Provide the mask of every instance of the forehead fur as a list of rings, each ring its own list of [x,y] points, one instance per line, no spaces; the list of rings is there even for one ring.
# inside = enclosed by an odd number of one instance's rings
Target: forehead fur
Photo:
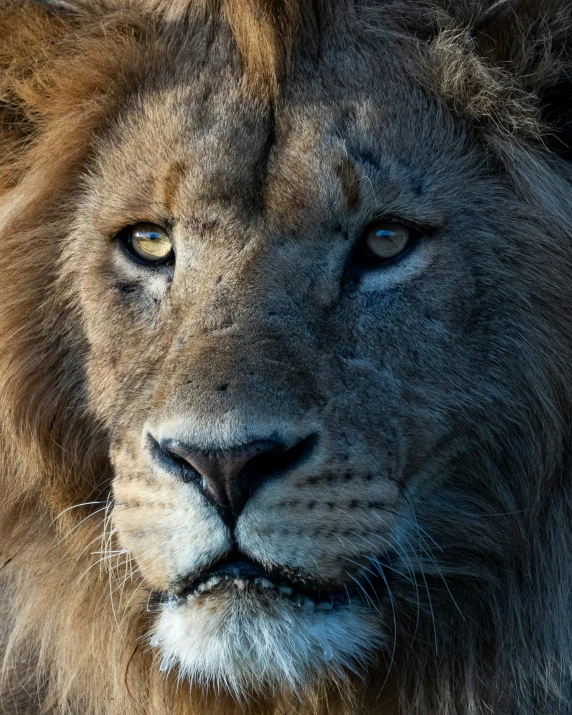
[[[301,64],[316,62],[331,43],[345,44],[366,53],[378,37],[391,35],[399,51],[395,60],[407,65],[413,75],[469,122],[505,134],[534,139],[567,125],[562,110],[556,118],[543,111],[548,93],[558,93],[572,66],[568,37],[572,26],[572,10],[566,0],[411,0],[389,0],[372,4],[350,3],[345,0],[222,0],[100,0],[96,2],[52,0],[44,3],[16,2],[2,13],[0,29],[5,40],[0,52],[0,151],[19,160],[3,164],[4,184],[20,167],[20,149],[32,139],[40,123],[67,116],[68,110],[83,104],[89,114],[111,107],[129,78],[160,65],[173,47],[193,44],[198,25],[228,28],[242,59],[244,76],[252,91],[271,100],[280,92],[282,78],[300,71]]]
[[[567,0],[395,0],[384,0],[378,3],[354,4],[341,0],[206,0],[211,13],[222,17],[230,24],[244,62],[247,74],[260,88],[275,92],[282,76],[290,71],[296,54],[319,55],[321,44],[329,33],[342,36],[352,24],[357,42],[381,31],[413,38],[421,52],[423,63],[413,71],[423,76],[429,88],[437,91],[457,111],[469,120],[489,124],[506,133],[530,137],[539,137],[544,131],[540,95],[545,88],[557,86],[572,65],[568,40],[572,27],[572,12]],[[188,1],[150,0],[160,6],[188,8]]]

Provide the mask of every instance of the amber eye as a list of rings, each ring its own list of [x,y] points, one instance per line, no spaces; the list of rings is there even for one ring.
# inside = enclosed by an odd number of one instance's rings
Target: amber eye
[[[139,223],[125,229],[120,235],[126,247],[131,254],[141,262],[151,265],[156,265],[170,263],[174,257],[173,245],[168,234],[164,229],[157,225],[149,223]]]
[[[395,223],[387,221],[376,221],[367,226],[362,236],[362,242],[364,258],[380,262],[385,262],[393,260],[406,250],[412,244],[415,239],[415,235],[413,230],[403,224]]]

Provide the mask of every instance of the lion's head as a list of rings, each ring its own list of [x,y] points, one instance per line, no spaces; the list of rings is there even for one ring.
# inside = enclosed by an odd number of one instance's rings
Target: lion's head
[[[570,127],[571,11],[566,0],[479,2],[286,3],[114,0],[56,3],[13,0],[0,8],[0,263],[1,541],[3,684],[7,711],[96,714],[239,712],[458,715],[571,712],[570,418],[572,371],[572,187]]]

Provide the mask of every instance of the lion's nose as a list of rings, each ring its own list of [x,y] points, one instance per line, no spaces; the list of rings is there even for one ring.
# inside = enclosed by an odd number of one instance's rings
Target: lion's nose
[[[203,492],[206,497],[217,509],[227,525],[233,527],[248,500],[260,485],[270,479],[284,473],[304,461],[312,450],[315,442],[315,436],[311,435],[293,445],[274,439],[263,439],[221,450],[207,450],[198,448],[175,439],[162,439],[159,444],[151,436],[152,450],[156,459],[183,478],[196,484]]]

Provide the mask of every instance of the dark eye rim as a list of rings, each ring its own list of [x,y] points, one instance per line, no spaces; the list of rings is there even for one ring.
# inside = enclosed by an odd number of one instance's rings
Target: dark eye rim
[[[129,259],[139,264],[148,268],[172,267],[175,263],[175,251],[173,245],[169,254],[158,261],[148,260],[139,255],[133,247],[131,234],[134,228],[145,224],[156,226],[167,234],[171,240],[171,232],[167,227],[148,221],[139,221],[128,225],[123,228],[116,234],[115,239],[119,244]]]

